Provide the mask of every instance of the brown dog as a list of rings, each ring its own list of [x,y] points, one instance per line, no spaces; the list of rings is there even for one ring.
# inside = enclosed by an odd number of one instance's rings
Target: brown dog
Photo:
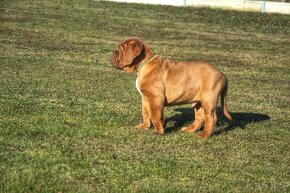
[[[226,117],[230,120],[233,119],[226,109],[226,102],[225,98],[227,93],[228,86],[226,76],[213,66],[209,64],[200,62],[177,62],[164,59],[154,54],[152,50],[144,43],[137,38],[130,38],[120,43],[117,51],[112,53],[111,60],[112,66],[129,73],[137,72],[136,86],[142,97],[142,112],[143,122],[136,128],[148,129],[151,125],[151,120],[157,134],[164,134],[164,123],[163,116],[164,106],[184,104],[192,104],[195,112],[195,119],[192,125],[188,127],[182,128],[182,131],[191,132],[196,131],[205,125],[203,131],[198,133],[198,137],[207,138],[211,135],[217,121],[216,108],[218,101],[219,95],[221,95],[221,106]]]

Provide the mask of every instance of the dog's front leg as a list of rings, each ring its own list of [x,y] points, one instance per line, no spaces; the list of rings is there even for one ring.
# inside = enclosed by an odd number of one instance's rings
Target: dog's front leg
[[[147,129],[151,127],[150,114],[150,108],[148,100],[147,101],[146,97],[142,96],[142,113],[143,123],[142,123],[135,127],[141,129]]]
[[[158,134],[164,134],[164,121],[163,117],[164,109],[164,100],[162,98],[158,97],[152,97],[150,98],[149,99],[150,110],[151,118],[152,122],[155,129],[155,133]]]

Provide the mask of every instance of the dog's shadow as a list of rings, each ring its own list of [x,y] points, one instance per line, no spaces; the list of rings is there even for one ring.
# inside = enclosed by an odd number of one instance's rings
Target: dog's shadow
[[[230,121],[224,116],[220,107],[217,107],[217,115],[218,119],[216,125],[218,127],[222,127],[217,130],[214,130],[213,136],[214,135],[219,135],[225,132],[231,131],[237,128],[245,129],[246,125],[253,123],[256,123],[264,121],[270,119],[269,115],[255,113],[233,112],[229,112],[232,116],[234,121]],[[165,119],[165,124],[169,125],[166,129],[166,133],[170,133],[175,132],[181,130],[181,127],[189,126],[193,122],[194,118],[194,112],[192,108],[178,108],[173,111],[180,112],[173,116],[169,118]]]

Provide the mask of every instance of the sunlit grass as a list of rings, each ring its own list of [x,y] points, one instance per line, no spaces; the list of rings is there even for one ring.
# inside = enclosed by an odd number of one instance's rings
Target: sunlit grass
[[[0,6],[0,161],[0,192],[212,192],[290,192],[289,157],[290,126],[289,122],[290,112],[289,90],[290,80],[289,52],[290,46],[290,15],[275,15],[178,7],[129,4],[95,1],[1,1]],[[136,75],[129,75],[117,71],[110,66],[109,58],[111,51],[115,50],[120,41],[131,36],[136,36],[147,42],[156,53],[167,58],[186,61],[201,60],[209,62],[220,68],[228,76],[229,84],[228,107],[235,120],[231,123],[226,121],[218,108],[219,120],[214,134],[209,140],[198,140],[193,133],[187,134],[179,132],[182,127],[191,123],[193,119],[193,112],[189,105],[167,108],[165,113],[166,119],[166,135],[156,136],[153,130],[140,131],[133,128],[141,121],[140,97],[134,85]]]

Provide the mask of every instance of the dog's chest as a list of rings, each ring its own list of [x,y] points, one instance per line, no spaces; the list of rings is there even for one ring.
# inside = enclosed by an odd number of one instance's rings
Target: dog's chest
[[[135,82],[135,85],[137,89],[140,94],[141,96],[142,94],[142,93],[139,87],[138,77]]]

